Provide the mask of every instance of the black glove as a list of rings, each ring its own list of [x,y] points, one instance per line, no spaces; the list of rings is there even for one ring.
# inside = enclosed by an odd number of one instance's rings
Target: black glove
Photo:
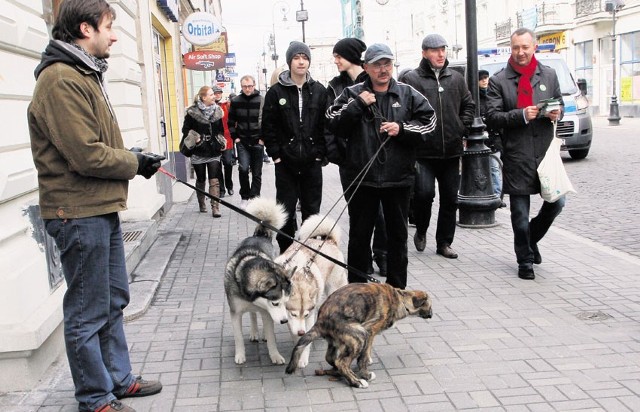
[[[161,161],[165,159],[164,156],[151,153],[143,153],[131,150],[136,156],[138,161],[138,165],[137,174],[143,176],[147,179],[149,179],[156,173],[158,169],[161,165]]]
[[[135,153],[138,152],[140,153],[143,152],[143,149],[139,147],[133,147],[128,150]]]

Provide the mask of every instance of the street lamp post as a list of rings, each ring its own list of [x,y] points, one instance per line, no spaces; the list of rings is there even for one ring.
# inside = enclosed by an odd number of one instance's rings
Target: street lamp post
[[[308,11],[304,9],[304,4],[303,0],[301,0],[300,3],[300,10],[296,11],[296,21],[301,22],[302,28],[302,42],[306,44],[305,31],[305,23],[308,19]]]
[[[287,21],[286,14],[288,12],[289,8],[288,4],[283,1],[278,1],[273,5],[272,12],[272,36],[270,36],[270,43],[273,47],[272,61],[274,59],[274,72],[278,67],[278,59],[279,57],[277,53],[276,41],[275,20],[275,14],[276,6],[278,6],[279,10],[282,15],[282,21],[285,22]]]
[[[612,14],[612,91],[610,107],[610,112],[608,120],[610,126],[615,126],[620,124],[619,106],[618,104],[616,90],[616,14],[624,5],[624,0],[605,0],[605,10]]]
[[[500,206],[500,197],[494,193],[492,180],[490,174],[490,149],[483,144],[486,138],[485,126],[480,115],[480,107],[476,104],[476,111],[469,135],[466,139],[466,144],[462,158],[460,187],[458,196],[459,210],[459,227],[482,228],[495,226],[495,210]],[[465,0],[467,56],[467,83],[474,100],[479,101],[478,78],[476,0]]]

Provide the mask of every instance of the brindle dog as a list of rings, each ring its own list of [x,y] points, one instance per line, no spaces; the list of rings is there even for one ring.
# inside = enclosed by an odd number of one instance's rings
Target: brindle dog
[[[432,317],[432,303],[427,293],[422,291],[407,291],[394,288],[388,284],[354,283],[342,287],[329,296],[319,309],[317,321],[313,327],[300,338],[292,353],[291,359],[286,369],[287,375],[295,372],[302,352],[311,342],[322,337],[328,341],[328,347],[325,359],[334,368],[326,371],[317,371],[316,374],[327,374],[344,377],[352,387],[368,388],[368,381],[375,379],[375,374],[368,371],[368,365],[371,361],[371,355],[373,340],[378,333],[391,327],[395,321],[414,314],[426,319]],[[351,368],[351,364],[356,357],[359,370],[359,378]]]

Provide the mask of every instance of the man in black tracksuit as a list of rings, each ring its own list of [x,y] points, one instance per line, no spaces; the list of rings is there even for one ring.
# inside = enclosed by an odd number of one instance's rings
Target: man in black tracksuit
[[[466,131],[466,127],[472,124],[475,113],[475,104],[462,75],[448,68],[446,40],[438,34],[429,34],[422,42],[422,58],[419,67],[409,72],[400,80],[412,86],[425,95],[436,111],[438,120],[433,138],[420,145],[417,152],[418,166],[413,203],[413,210],[416,227],[414,242],[417,251],[423,251],[426,246],[426,233],[430,222],[432,205],[435,195],[435,182],[437,179],[440,205],[437,222],[436,236],[436,253],[447,258],[458,258],[457,254],[451,247],[455,233],[458,202],[457,197],[460,184],[460,158],[463,152],[463,136]]]
[[[261,137],[261,130],[260,119],[263,99],[258,90],[255,90],[255,79],[250,75],[246,75],[241,78],[242,92],[231,100],[228,119],[229,131],[236,145],[239,164],[240,193],[242,201],[240,206],[245,207],[248,200],[260,196],[261,189],[264,143]],[[251,170],[252,182],[249,182],[249,170]]]
[[[353,186],[346,193],[350,218],[348,256],[349,266],[364,272],[370,258],[368,247],[362,247],[369,244],[380,204],[382,204],[387,234],[387,283],[403,290],[407,283],[407,220],[410,192],[414,183],[415,167],[415,147],[427,139],[427,135],[433,132],[436,120],[433,109],[426,98],[412,87],[395,81],[391,76],[394,56],[388,46],[381,44],[373,44],[366,50],[364,68],[370,77],[365,81],[345,89],[326,112],[330,129],[336,137],[346,142],[345,160],[342,164],[344,179]],[[349,272],[349,282],[366,282],[355,273]],[[375,161],[362,177],[361,174],[373,157]]]
[[[289,217],[282,231],[293,238],[297,226],[295,213],[298,199],[303,221],[310,216],[319,213],[322,196],[322,162],[325,156],[324,121],[324,113],[327,103],[326,88],[311,78],[308,72],[311,55],[309,47],[304,43],[292,41],[286,53],[286,59],[290,69],[281,73],[276,84],[269,89],[265,97],[262,121],[262,132],[267,152],[274,162],[275,168],[276,200],[284,206]],[[293,241],[279,234],[277,238],[281,254],[289,247]]]

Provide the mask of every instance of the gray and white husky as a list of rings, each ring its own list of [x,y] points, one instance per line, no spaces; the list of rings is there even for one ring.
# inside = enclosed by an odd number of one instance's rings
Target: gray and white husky
[[[235,364],[242,364],[246,362],[246,356],[242,330],[242,315],[246,312],[250,312],[251,328],[250,341],[259,341],[256,313],[260,313],[270,358],[274,364],[284,364],[285,358],[278,352],[275,340],[274,321],[284,324],[288,321],[286,305],[291,292],[290,273],[282,266],[274,262],[273,231],[268,229],[263,224],[258,224],[253,235],[243,240],[229,259],[225,268],[224,287],[230,309],[235,341]],[[248,204],[246,211],[257,217],[262,221],[278,229],[282,227],[286,220],[286,214],[282,206],[271,199],[256,198]]]

